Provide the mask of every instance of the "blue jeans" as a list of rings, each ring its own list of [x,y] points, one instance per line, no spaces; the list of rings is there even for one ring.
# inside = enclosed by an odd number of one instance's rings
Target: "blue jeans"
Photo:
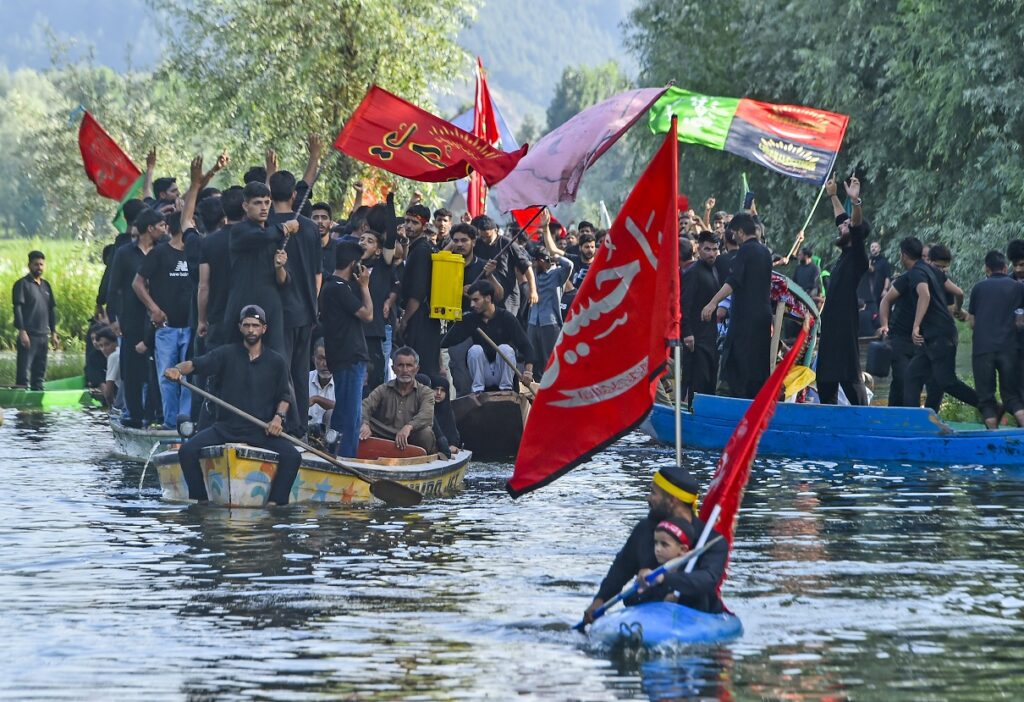
[[[155,333],[155,358],[160,385],[164,422],[164,427],[175,428],[179,415],[189,415],[191,410],[191,396],[189,391],[177,383],[166,379],[163,374],[166,369],[185,360],[191,338],[191,328],[159,327]]]
[[[353,364],[331,369],[335,386],[335,407],[331,419],[331,428],[338,432],[340,441],[337,457],[357,457],[359,443],[359,431],[362,423],[361,412],[363,386],[365,382],[367,370],[367,362],[358,362]]]

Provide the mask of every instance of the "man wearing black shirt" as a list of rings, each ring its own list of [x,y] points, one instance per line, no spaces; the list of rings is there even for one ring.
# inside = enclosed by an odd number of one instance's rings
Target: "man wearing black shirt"
[[[451,249],[453,253],[463,256],[465,261],[462,310],[464,314],[471,311],[469,287],[479,279],[486,280],[491,283],[495,290],[495,299],[499,302],[504,298],[504,290],[495,274],[497,262],[493,260],[485,261],[475,256],[474,248],[478,235],[477,229],[470,224],[460,223],[450,230]],[[468,338],[458,344],[447,346],[449,357],[449,370],[457,395],[461,397],[471,391],[472,382],[467,362],[468,351],[474,339]]]
[[[56,348],[58,340],[56,332],[55,300],[49,283],[41,277],[45,268],[45,255],[39,251],[31,251],[28,255],[28,265],[29,273],[14,284],[12,291],[15,327],[18,331],[16,385],[20,387],[28,386],[33,390],[42,391],[47,365],[48,341]]]
[[[202,241],[200,249],[199,281],[197,297],[198,318],[197,335],[204,338],[208,351],[226,342],[227,335],[223,323],[230,287],[231,262],[229,248],[232,227],[246,217],[243,208],[243,187],[233,186],[221,192],[221,203],[226,221],[223,226],[209,234]]]
[[[287,239],[285,250],[287,255],[286,266],[287,280],[281,292],[285,328],[284,333],[285,348],[284,357],[290,368],[295,400],[289,423],[301,435],[305,435],[308,424],[308,376],[310,369],[312,330],[317,318],[317,300],[322,282],[322,247],[318,227],[313,221],[294,212],[296,180],[289,171],[277,171],[269,178],[273,208],[267,220],[268,227],[291,221],[298,221],[298,231]]]
[[[1015,310],[1024,307],[1024,285],[1008,277],[1006,258],[999,251],[989,251],[985,258],[986,279],[976,284],[971,291],[968,322],[973,330],[972,366],[978,395],[979,408],[988,429],[997,429],[999,414],[995,397],[997,374],[1000,395],[1005,410],[1013,414],[1019,426],[1024,426],[1024,404],[1020,395],[1019,378],[1020,370],[1017,364],[1017,332],[1015,324]]]
[[[882,255],[880,243],[876,241],[870,244],[869,274],[871,281],[872,302],[878,305],[891,284],[891,268],[886,258]]]
[[[800,261],[794,271],[793,279],[820,307],[821,301],[820,290],[821,286],[820,279],[820,270],[817,265],[813,262],[813,251],[808,247],[802,247],[800,254]]]
[[[749,213],[741,212],[732,219],[727,227],[741,243],[731,266],[731,272],[722,287],[702,311],[702,319],[706,322],[713,318],[721,301],[732,294],[729,327],[725,341],[723,364],[723,376],[731,397],[753,398],[767,379],[770,372],[771,307],[770,294],[772,263],[770,251],[759,241],[759,225]]]
[[[210,446],[232,443],[242,443],[276,452],[278,456],[277,470],[271,483],[267,506],[287,504],[301,460],[300,454],[291,443],[280,436],[288,407],[293,400],[290,391],[286,364],[279,354],[263,345],[262,338],[267,329],[266,313],[257,305],[246,305],[241,312],[238,326],[244,341],[221,346],[206,354],[168,368],[163,375],[175,383],[184,375],[195,373],[220,377],[221,399],[266,423],[265,431],[228,410],[221,410],[219,418],[213,426],[198,433],[179,447],[179,460],[189,491],[189,498],[202,502],[208,499],[199,458],[202,450]]]
[[[969,405],[978,407],[978,398],[976,392],[957,377],[955,371],[957,340],[956,327],[946,302],[944,290],[935,270],[921,259],[921,242],[912,236],[900,242],[901,261],[908,272],[908,283],[916,302],[911,337],[918,350],[908,367],[904,393],[906,401],[916,406],[919,402],[922,388],[929,378],[934,379],[940,389]],[[930,406],[937,412],[940,407]]]
[[[831,178],[825,185],[826,191],[831,198],[838,234],[835,244],[842,251],[832,270],[828,303],[821,312],[821,325],[817,366],[817,387],[822,404],[837,404],[840,384],[851,405],[867,405],[867,398],[859,361],[858,330],[859,303],[857,292],[858,282],[868,270],[869,264],[865,243],[870,227],[862,216],[859,181],[854,177],[844,184],[848,197],[853,201],[853,217],[848,216],[837,194],[837,183]]]
[[[514,364],[518,359],[525,360],[523,378],[527,383],[532,382],[534,350],[516,317],[508,311],[497,308],[494,302],[494,288],[487,280],[480,280],[469,287],[472,311],[453,327],[444,342],[445,347],[453,346],[467,339],[474,339],[474,344],[469,348],[468,357],[472,392],[482,392],[488,387],[496,384],[499,390],[512,390],[514,372],[506,362],[498,358],[499,351]],[[497,351],[482,335],[474,336],[478,331],[482,332],[498,347]]]
[[[148,310],[150,321],[155,327],[155,357],[160,385],[165,428],[175,428],[179,415],[191,415],[191,396],[188,390],[162,376],[165,370],[186,358],[191,338],[189,323],[189,302],[191,298],[191,287],[179,212],[169,215],[171,240],[156,245],[142,261],[132,284],[132,289]]]
[[[715,395],[718,374],[717,341],[717,325],[714,319],[705,322],[700,313],[721,287],[714,264],[718,255],[718,240],[712,233],[704,231],[698,235],[698,260],[686,270],[681,279],[681,306],[682,372],[686,388],[686,402],[692,406],[694,393]]]
[[[328,203],[320,202],[312,205],[310,218],[317,227],[320,240],[322,255],[322,271],[324,276],[332,274],[336,267],[336,241],[331,236],[331,228],[334,224],[332,209]]]
[[[597,250],[597,243],[594,234],[589,231],[580,235],[576,254],[571,254],[567,251],[566,256],[573,265],[573,272],[565,287],[565,291],[562,297],[562,314],[564,318],[587,274],[594,260]]]
[[[108,311],[111,320],[122,337],[120,352],[120,368],[126,412],[123,422],[126,426],[140,428],[144,421],[152,421],[155,405],[155,388],[147,395],[151,400],[143,409],[143,389],[149,377],[148,353],[140,346],[146,337],[148,324],[145,307],[133,289],[133,283],[143,261],[161,238],[166,234],[167,226],[162,215],[151,209],[147,208],[137,215],[134,226],[139,232],[137,240],[118,249],[112,262],[108,294]]]
[[[356,276],[356,267],[363,254],[362,247],[353,242],[341,242],[337,251],[337,268],[324,284],[320,300],[320,323],[325,345],[327,364],[335,381],[335,408],[331,418],[331,427],[341,436],[337,456],[354,457],[358,454],[359,434],[361,423],[361,406],[369,356],[362,325],[373,320],[373,302],[369,292],[370,269],[361,265]]]
[[[404,312],[398,323],[398,330],[407,345],[413,348],[419,354],[422,371],[430,375],[440,374],[440,320],[430,317],[430,293],[432,274],[432,254],[436,251],[426,234],[425,226],[430,217],[430,210],[421,204],[410,206],[405,214],[405,230],[409,243],[401,286],[401,290]]]
[[[529,304],[536,304],[538,297],[535,278],[531,260],[524,248],[508,237],[499,235],[498,225],[486,214],[474,218],[471,223],[477,230],[478,236],[474,245],[475,257],[484,261],[494,260],[496,264],[495,275],[504,290],[504,298],[495,300],[499,307],[506,309],[517,316],[524,303],[521,297],[517,274],[524,275],[529,291]]]

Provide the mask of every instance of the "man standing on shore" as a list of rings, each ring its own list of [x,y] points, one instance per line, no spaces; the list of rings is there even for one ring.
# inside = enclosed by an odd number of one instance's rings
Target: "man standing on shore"
[[[47,364],[48,340],[56,350],[58,339],[56,332],[55,301],[50,284],[42,277],[45,267],[45,255],[39,251],[31,251],[28,255],[28,274],[14,284],[12,294],[15,327],[18,331],[16,382],[17,387],[29,387],[33,390],[42,391]]]

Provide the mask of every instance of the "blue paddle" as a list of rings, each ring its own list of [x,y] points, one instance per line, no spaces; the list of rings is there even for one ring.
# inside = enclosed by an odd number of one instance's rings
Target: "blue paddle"
[[[647,586],[654,585],[660,576],[677,571],[686,564],[693,561],[716,543],[725,537],[718,535],[696,548],[679,557],[666,562],[648,574],[644,579]],[[608,609],[620,601],[637,593],[639,589],[639,583],[634,579],[632,583],[614,597],[594,611],[592,619],[596,620],[605,614]],[[584,631],[587,625],[586,621],[581,621],[572,628],[578,631]]]

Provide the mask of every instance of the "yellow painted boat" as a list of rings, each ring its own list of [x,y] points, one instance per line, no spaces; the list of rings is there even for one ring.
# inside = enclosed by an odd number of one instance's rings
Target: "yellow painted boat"
[[[200,459],[209,498],[212,504],[234,507],[261,507],[265,505],[277,465],[277,453],[243,444],[227,444],[204,448]],[[468,451],[460,451],[448,459],[436,454],[412,458],[340,459],[343,463],[374,479],[388,479],[397,481],[431,498],[452,493],[461,488],[472,453]],[[290,493],[290,502],[351,504],[374,501],[367,483],[312,454],[303,453],[299,471]],[[166,451],[156,455],[153,460],[158,472],[164,500],[187,501],[188,492],[176,451]]]

